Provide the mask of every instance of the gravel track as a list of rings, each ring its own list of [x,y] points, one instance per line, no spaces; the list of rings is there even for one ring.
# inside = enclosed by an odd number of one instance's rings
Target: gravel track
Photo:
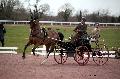
[[[53,56],[49,56],[48,61],[45,63],[41,65],[40,63],[43,61],[44,57],[45,56],[40,56],[26,55],[26,59],[23,60],[21,54],[13,55],[15,54],[0,54],[0,79],[120,79],[120,59],[109,59],[109,60],[106,64],[102,66],[98,66],[94,63],[92,59],[91,58],[88,64],[84,66],[80,66],[75,62],[73,58],[68,58],[67,62],[64,65],[58,64],[54,61],[54,57]]]

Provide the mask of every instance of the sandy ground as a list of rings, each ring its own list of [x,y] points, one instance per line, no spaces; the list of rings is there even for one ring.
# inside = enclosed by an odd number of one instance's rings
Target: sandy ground
[[[21,56],[21,54],[13,55],[15,54],[0,54],[0,79],[120,79],[120,59],[109,59],[109,60],[106,64],[102,66],[98,66],[90,59],[89,63],[88,64],[84,66],[80,66],[75,62],[73,58],[68,58],[67,62],[63,65],[58,64],[54,61],[54,57],[52,56],[50,56],[47,62],[41,65],[40,63],[43,61],[44,57],[42,56],[40,56],[26,55],[26,59],[24,61]]]

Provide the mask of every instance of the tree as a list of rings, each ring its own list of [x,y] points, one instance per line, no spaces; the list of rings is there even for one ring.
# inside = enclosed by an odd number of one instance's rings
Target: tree
[[[82,11],[80,10],[76,15],[77,21],[80,22],[82,17]]]
[[[116,19],[113,15],[111,18],[111,22],[114,23],[116,22]]]
[[[120,17],[119,15],[117,20],[120,24]]]
[[[89,14],[86,16],[87,20],[87,21],[98,22],[111,22],[111,16],[108,14],[110,14],[109,10],[103,9],[102,10],[98,10],[93,12],[94,13]]]
[[[91,16],[91,18],[93,22],[97,22],[98,20],[97,15],[98,14],[93,12]]]
[[[100,10],[100,16],[102,20],[100,21],[103,22],[109,22],[109,17],[110,11],[107,9],[104,9]]]
[[[59,10],[58,14],[59,16],[63,16],[61,17],[65,20],[63,21],[68,21],[69,17],[72,15],[74,8],[70,5],[72,4],[67,3],[63,5]],[[61,14],[62,15],[60,15],[60,14]]]
[[[50,6],[47,4],[42,4],[41,6],[40,4],[39,11],[40,17],[41,19],[42,15],[46,15],[49,11],[50,10]]]
[[[4,17],[4,14],[5,13],[3,3],[1,3],[0,6],[0,18],[3,19],[4,19],[5,15]]]
[[[57,13],[59,14],[56,16],[58,16],[58,20],[61,21],[63,21],[63,18],[64,12],[62,11]]]
[[[72,10],[68,9],[66,9],[63,15],[64,21],[68,21],[69,16],[70,17]]]
[[[82,16],[85,16],[85,18],[88,14],[88,9],[87,11],[86,9],[82,11]]]
[[[11,16],[15,13],[13,12],[16,5],[17,7],[19,3],[19,0],[1,0],[0,5],[0,18],[3,19],[12,19],[12,17]]]
[[[21,8],[23,7],[14,9],[13,14],[11,16],[12,19],[15,20],[28,20],[28,13],[25,8]]]
[[[37,2],[33,5],[34,9],[31,9],[30,5],[31,5],[29,2],[31,1],[29,0],[28,0],[29,6],[30,10],[29,11],[31,15],[31,18],[35,18],[38,19],[42,18],[42,16],[46,14],[50,9],[50,6],[47,4],[38,5],[38,2],[39,4],[40,0],[34,0]]]

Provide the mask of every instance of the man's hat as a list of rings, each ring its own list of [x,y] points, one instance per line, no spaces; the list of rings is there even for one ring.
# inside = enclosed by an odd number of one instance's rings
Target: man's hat
[[[83,16],[81,20],[86,21],[86,18],[84,17]]]

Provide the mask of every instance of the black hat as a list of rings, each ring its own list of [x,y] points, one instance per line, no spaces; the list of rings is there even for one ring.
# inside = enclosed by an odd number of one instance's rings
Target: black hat
[[[81,20],[86,21],[86,18],[84,17],[83,16]]]

